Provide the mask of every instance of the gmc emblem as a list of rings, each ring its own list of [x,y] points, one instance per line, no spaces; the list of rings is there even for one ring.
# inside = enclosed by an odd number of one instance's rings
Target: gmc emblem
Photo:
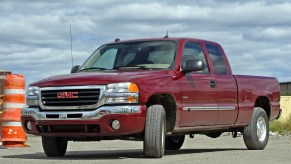
[[[65,99],[65,98],[69,99],[74,98],[78,98],[78,92],[57,92],[57,98],[60,99]]]

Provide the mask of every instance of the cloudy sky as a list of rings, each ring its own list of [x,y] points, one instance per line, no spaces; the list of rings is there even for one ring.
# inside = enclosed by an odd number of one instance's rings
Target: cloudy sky
[[[275,76],[282,82],[291,81],[291,1],[275,0],[208,0],[200,1],[186,0],[182,2],[174,0],[71,0],[64,1],[54,0],[47,1],[26,0],[0,0],[0,69],[9,70],[24,75],[28,83],[53,75],[69,73],[72,67],[70,47],[70,24],[72,25],[74,65],[81,65],[91,53],[102,44],[114,40],[115,38],[128,39],[150,37],[163,37],[168,30],[170,37],[192,37],[219,42],[224,48],[229,58],[234,73],[268,76]]]

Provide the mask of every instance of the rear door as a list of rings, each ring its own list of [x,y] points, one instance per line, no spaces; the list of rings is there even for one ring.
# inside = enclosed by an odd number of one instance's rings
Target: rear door
[[[237,97],[237,85],[235,80],[233,76],[227,60],[224,54],[222,49],[219,45],[212,43],[206,43],[205,46],[206,49],[209,57],[212,63],[214,75],[215,77],[215,84],[217,88],[218,92],[218,118],[216,124],[219,125],[229,125],[234,124],[235,121],[237,117],[238,112]]]
[[[206,60],[205,55],[201,47],[200,43],[192,42],[185,42],[184,45],[181,64],[181,67],[185,67],[186,61],[191,60],[199,59],[203,61],[206,66],[204,70],[200,72],[188,72],[180,79],[181,99],[182,110],[180,126],[183,127],[204,126],[215,125],[217,118],[218,113],[217,94],[217,88],[213,85],[212,85],[215,80],[215,75],[210,74],[208,64]]]

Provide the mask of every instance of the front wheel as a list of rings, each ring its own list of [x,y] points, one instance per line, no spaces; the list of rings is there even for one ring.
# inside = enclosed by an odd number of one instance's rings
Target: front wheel
[[[67,145],[68,141],[66,139],[59,137],[51,137],[43,136],[42,139],[42,143],[43,149],[45,153],[48,157],[60,157],[65,155],[67,149]]]
[[[253,113],[251,121],[248,126],[244,128],[243,135],[244,142],[246,146],[249,150],[263,150],[266,146],[268,142],[269,136],[269,120],[266,113],[263,109],[259,107],[255,107]]]
[[[144,153],[145,157],[154,158],[160,158],[164,155],[165,143],[165,134],[166,124],[165,115],[165,111],[162,105],[153,105],[149,107],[148,107],[147,111],[145,128],[144,141]]]

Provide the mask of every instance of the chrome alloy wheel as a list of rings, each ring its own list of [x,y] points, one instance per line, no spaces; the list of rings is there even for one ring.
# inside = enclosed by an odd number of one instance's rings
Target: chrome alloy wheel
[[[259,117],[257,121],[257,136],[260,142],[262,142],[266,139],[267,133],[267,126],[265,121],[263,117]]]

